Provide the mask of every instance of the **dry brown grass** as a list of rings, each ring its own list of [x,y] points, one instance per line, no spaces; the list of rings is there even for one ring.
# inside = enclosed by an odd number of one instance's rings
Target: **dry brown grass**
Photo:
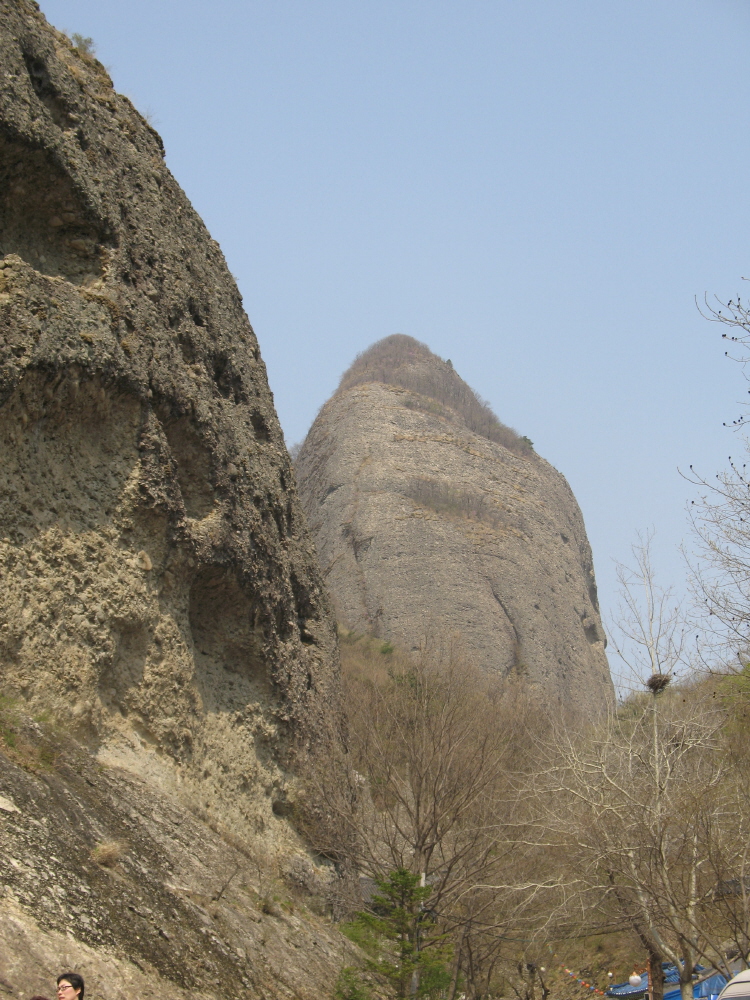
[[[127,845],[121,841],[106,841],[99,844],[91,851],[90,856],[92,861],[102,867],[111,869],[115,868],[127,850]]]
[[[46,712],[32,720],[22,699],[0,692],[0,752],[4,753],[8,758],[26,770],[33,772],[46,771],[55,767],[60,753],[58,735]]]
[[[430,351],[426,345],[406,335],[396,334],[379,341],[358,356],[342,377],[337,394],[358,385],[377,381],[411,390],[412,394],[406,405],[464,424],[467,428],[523,457],[534,455],[532,443],[497,418],[486,401],[482,400],[460,377],[449,364]]]

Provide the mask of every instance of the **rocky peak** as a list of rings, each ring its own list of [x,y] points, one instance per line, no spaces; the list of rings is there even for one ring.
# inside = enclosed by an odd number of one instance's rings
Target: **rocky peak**
[[[612,695],[591,554],[580,510],[565,479],[532,450],[531,442],[505,427],[451,366],[413,338],[397,335],[380,340],[356,359],[316,419],[296,460],[300,493],[339,620],[348,627],[395,642],[409,649],[453,645],[487,671],[523,676],[550,704],[590,717],[602,712]]]
[[[424,344],[411,337],[401,334],[394,334],[377,342],[358,356],[342,377],[336,395],[341,394],[357,385],[378,382],[410,390],[414,394],[407,405],[439,415],[507,448],[517,454],[527,456],[533,454],[531,442],[500,422],[486,402],[463,381],[454,369],[451,361],[446,361],[436,355]]]

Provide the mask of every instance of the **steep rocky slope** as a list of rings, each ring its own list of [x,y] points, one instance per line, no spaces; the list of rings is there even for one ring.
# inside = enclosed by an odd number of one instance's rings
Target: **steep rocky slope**
[[[0,0],[0,668],[3,690],[21,696],[30,711],[48,710],[107,764],[135,772],[183,805],[196,803],[266,849],[295,846],[287,821],[294,755],[322,751],[337,739],[337,658],[335,633],[255,338],[223,256],[164,164],[161,140],[125,97],[116,94],[102,65],[50,27],[31,0]]]
[[[133,996],[163,1000],[195,996],[319,999],[328,996],[339,966],[356,961],[355,950],[325,918],[326,873],[315,867],[302,850],[248,851],[248,841],[223,825],[201,799],[189,805],[147,776],[100,764],[92,753],[49,724],[38,725],[15,710],[10,721],[7,707],[0,717],[3,733],[12,728],[14,748],[0,753],[0,997],[50,996],[56,975],[69,968],[82,973],[92,1000],[123,1000]]]
[[[485,670],[522,673],[549,702],[592,716],[602,711],[612,694],[591,555],[580,510],[565,479],[531,449],[530,443],[502,425],[446,362],[412,339],[398,334],[376,344],[356,360],[314,422],[297,459],[298,483],[325,577],[343,624],[410,647],[453,641]]]

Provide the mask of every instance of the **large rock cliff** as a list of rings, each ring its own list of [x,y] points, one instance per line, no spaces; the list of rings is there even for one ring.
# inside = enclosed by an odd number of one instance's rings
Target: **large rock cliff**
[[[326,580],[342,624],[412,648],[457,642],[463,653],[489,671],[523,674],[548,703],[593,717],[604,709],[612,694],[591,555],[580,510],[564,477],[534,452],[529,442],[501,424],[447,363],[412,338],[396,335],[376,344],[356,360],[317,417],[296,460],[299,487]]]
[[[271,848],[288,835],[290,761],[337,738],[337,658],[335,633],[256,340],[224,258],[165,165],[160,138],[125,97],[116,94],[102,65],[47,24],[32,0],[0,0],[0,668],[3,694],[15,693],[32,712],[47,711],[106,764],[134,771],[160,788]]]

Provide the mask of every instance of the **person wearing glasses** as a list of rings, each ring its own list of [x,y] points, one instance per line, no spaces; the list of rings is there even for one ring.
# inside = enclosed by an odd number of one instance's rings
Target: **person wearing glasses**
[[[60,975],[57,979],[57,996],[58,1000],[84,1000],[84,980],[80,975],[73,973],[67,973]]]

